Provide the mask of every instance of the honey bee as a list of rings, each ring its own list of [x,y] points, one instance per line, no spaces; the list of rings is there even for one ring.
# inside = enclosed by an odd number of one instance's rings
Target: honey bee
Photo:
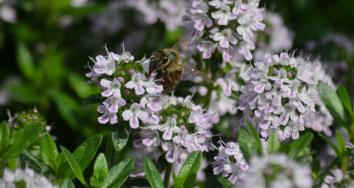
[[[213,81],[207,75],[200,72],[197,69],[185,62],[183,64],[183,59],[179,51],[175,48],[166,48],[160,49],[155,51],[152,56],[152,60],[149,65],[149,77],[152,73],[156,73],[156,78],[159,84],[162,84],[165,93],[171,93],[180,82],[184,76],[186,72],[190,75],[199,76],[205,81],[210,83]]]
[[[169,93],[172,92],[182,79],[184,72],[184,65],[183,65],[181,56],[178,50],[171,48],[167,48],[163,49],[160,49],[155,51],[152,56],[152,61],[150,62],[149,69],[149,75],[153,74],[151,73],[156,73],[156,77],[159,83],[163,85],[164,91],[165,93]]]

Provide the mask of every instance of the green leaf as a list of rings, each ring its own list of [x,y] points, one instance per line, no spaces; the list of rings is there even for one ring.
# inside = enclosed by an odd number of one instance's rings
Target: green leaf
[[[346,109],[349,113],[350,114],[354,113],[353,112],[351,99],[348,91],[344,86],[340,85],[337,89],[337,92],[342,103]]]
[[[342,158],[342,157],[345,152],[346,149],[345,145],[346,147],[345,141],[340,131],[341,130],[337,130],[336,135],[337,140],[338,148],[340,152],[340,156],[338,157]]]
[[[64,154],[63,153],[59,153],[59,154],[56,159],[55,162],[55,163],[57,167],[61,167],[66,161],[65,160]]]
[[[344,108],[338,96],[332,88],[331,88],[325,83],[321,81],[320,80],[319,87],[319,91],[321,98],[324,103],[326,107],[330,112],[338,123],[345,127],[346,121],[347,123],[347,119]]]
[[[39,104],[41,100],[44,101],[46,100],[43,95],[37,92],[33,85],[23,84],[18,83],[9,86],[11,94],[11,99],[17,102],[22,103],[34,105],[35,104]]]
[[[176,187],[176,183],[178,182],[178,177],[173,173],[172,172],[172,176],[174,184],[175,184],[174,187]]]
[[[171,46],[172,45],[174,45],[179,42],[177,41],[182,39],[181,38],[182,31],[181,29],[177,29],[173,31],[169,31],[165,33],[164,38],[165,43]]]
[[[31,54],[27,47],[21,42],[18,42],[17,47],[17,51],[16,55],[17,57],[17,62],[20,69],[23,75],[28,79],[33,80],[33,79],[35,75],[35,69]]]
[[[245,129],[241,128],[238,132],[238,137],[237,141],[239,144],[241,150],[243,154],[246,159],[250,159],[253,153],[256,153],[256,146],[255,141],[251,139],[251,137]]]
[[[71,128],[75,130],[79,130],[80,128],[77,118],[80,117],[80,112],[81,114],[82,110],[76,100],[71,97],[71,96],[67,94],[54,89],[47,92],[50,97],[56,104],[58,108],[60,115],[67,121]]]
[[[298,139],[292,142],[290,145],[289,157],[292,158],[296,158],[311,142],[314,136],[312,132],[308,132],[310,133],[306,133],[303,135]]]
[[[35,154],[25,150],[21,153],[21,161],[23,158],[25,162],[26,160],[26,165],[35,170],[40,172],[44,170],[46,166],[45,165],[42,160],[40,160],[39,156],[35,155]]]
[[[75,150],[73,154],[78,162],[82,170],[85,170],[90,163],[94,157],[98,149],[102,142],[102,136],[100,133],[89,138]]]
[[[279,150],[280,146],[280,141],[278,140],[276,132],[273,132],[269,137],[267,141],[268,143],[268,152],[271,153],[275,153]]]
[[[219,183],[224,187],[222,188],[233,188],[233,185],[232,184],[229,180],[224,177],[221,176],[217,178]]]
[[[58,151],[55,143],[51,136],[47,133],[45,133],[42,138],[40,144],[41,157],[45,163],[46,164],[54,169],[56,169],[56,161],[55,161],[58,155]]]
[[[79,97],[83,99],[84,98],[88,96],[92,93],[95,92],[95,88],[97,87],[93,87],[86,82],[81,76],[74,74],[70,74],[68,78],[69,79],[69,83],[71,87],[76,93]]]
[[[202,155],[200,152],[193,152],[193,153],[189,155],[189,156],[184,163],[178,175],[177,182],[175,182],[175,186],[178,187],[185,188],[190,187],[194,187],[194,183],[197,175],[199,171],[201,165]]]
[[[63,153],[65,158],[72,170],[76,177],[82,184],[87,185],[87,184],[83,176],[83,174],[82,169],[81,169],[79,164],[75,158],[65,147],[61,146],[60,147]]]
[[[29,125],[22,128],[14,133],[11,139],[11,144],[9,148],[5,151],[1,157],[2,158],[8,159],[10,158],[17,157],[24,149],[28,148],[31,144],[37,140],[40,133],[43,129],[43,127],[37,124],[29,124]]]
[[[246,125],[247,130],[255,141],[257,147],[257,151],[258,155],[262,155],[263,153],[263,147],[260,136],[259,135],[259,134],[256,129],[252,124],[248,123],[246,123],[247,127]]]
[[[247,124],[246,127],[241,128],[238,133],[238,138],[237,140],[240,146],[240,148],[246,159],[250,159],[253,154],[257,153],[258,155],[262,155],[263,153],[263,146],[260,139],[259,135],[253,125],[249,124]]]
[[[325,135],[321,134],[320,133],[320,137],[326,141],[331,147],[335,152],[337,156],[338,157],[342,156],[341,155],[339,148],[328,139]]]
[[[90,179],[90,182],[91,186],[96,187],[101,187],[101,185],[105,179],[108,173],[108,165],[104,154],[102,153],[100,153],[97,158],[94,164],[94,168],[93,175]]]
[[[0,123],[0,151],[6,147],[9,143],[10,139],[10,130],[8,124],[4,121]]]
[[[75,188],[74,184],[73,183],[70,179],[66,179],[60,184],[60,188]]]
[[[107,177],[103,183],[102,187],[105,188],[116,188],[121,187],[126,180],[133,169],[134,161],[133,159],[126,159],[112,167],[109,171]]]
[[[151,187],[154,188],[163,188],[163,182],[161,178],[160,174],[153,162],[150,159],[146,158],[144,160],[144,168],[145,174]]]
[[[125,128],[120,128],[122,129],[118,129],[112,132],[111,137],[112,135],[112,140],[113,146],[116,152],[119,152],[124,149],[124,148],[128,142],[129,138],[129,131]]]

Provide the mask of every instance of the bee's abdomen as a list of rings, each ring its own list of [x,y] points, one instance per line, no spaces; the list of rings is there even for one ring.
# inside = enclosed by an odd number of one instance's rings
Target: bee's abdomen
[[[183,68],[179,68],[171,72],[170,72],[164,75],[162,79],[163,79],[163,83],[162,83],[164,88],[164,92],[168,93],[172,91],[178,84],[181,80],[183,75]]]

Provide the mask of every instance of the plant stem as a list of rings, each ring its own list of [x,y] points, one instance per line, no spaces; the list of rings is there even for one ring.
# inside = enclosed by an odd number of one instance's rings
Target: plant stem
[[[164,185],[165,188],[169,187],[169,185],[172,169],[172,164],[168,163],[166,168],[165,170]]]

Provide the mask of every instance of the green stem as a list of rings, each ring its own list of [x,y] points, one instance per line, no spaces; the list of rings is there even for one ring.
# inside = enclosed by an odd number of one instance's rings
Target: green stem
[[[349,129],[351,129],[349,131],[350,135],[349,136],[350,142],[354,144],[354,122],[352,122],[352,123]]]
[[[169,185],[172,169],[172,164],[168,163],[166,168],[165,171],[164,186],[165,188],[169,187]]]
[[[205,98],[204,105],[205,107],[209,107],[210,101],[211,101],[212,87],[211,88],[209,83],[207,90],[208,88],[207,94]]]

